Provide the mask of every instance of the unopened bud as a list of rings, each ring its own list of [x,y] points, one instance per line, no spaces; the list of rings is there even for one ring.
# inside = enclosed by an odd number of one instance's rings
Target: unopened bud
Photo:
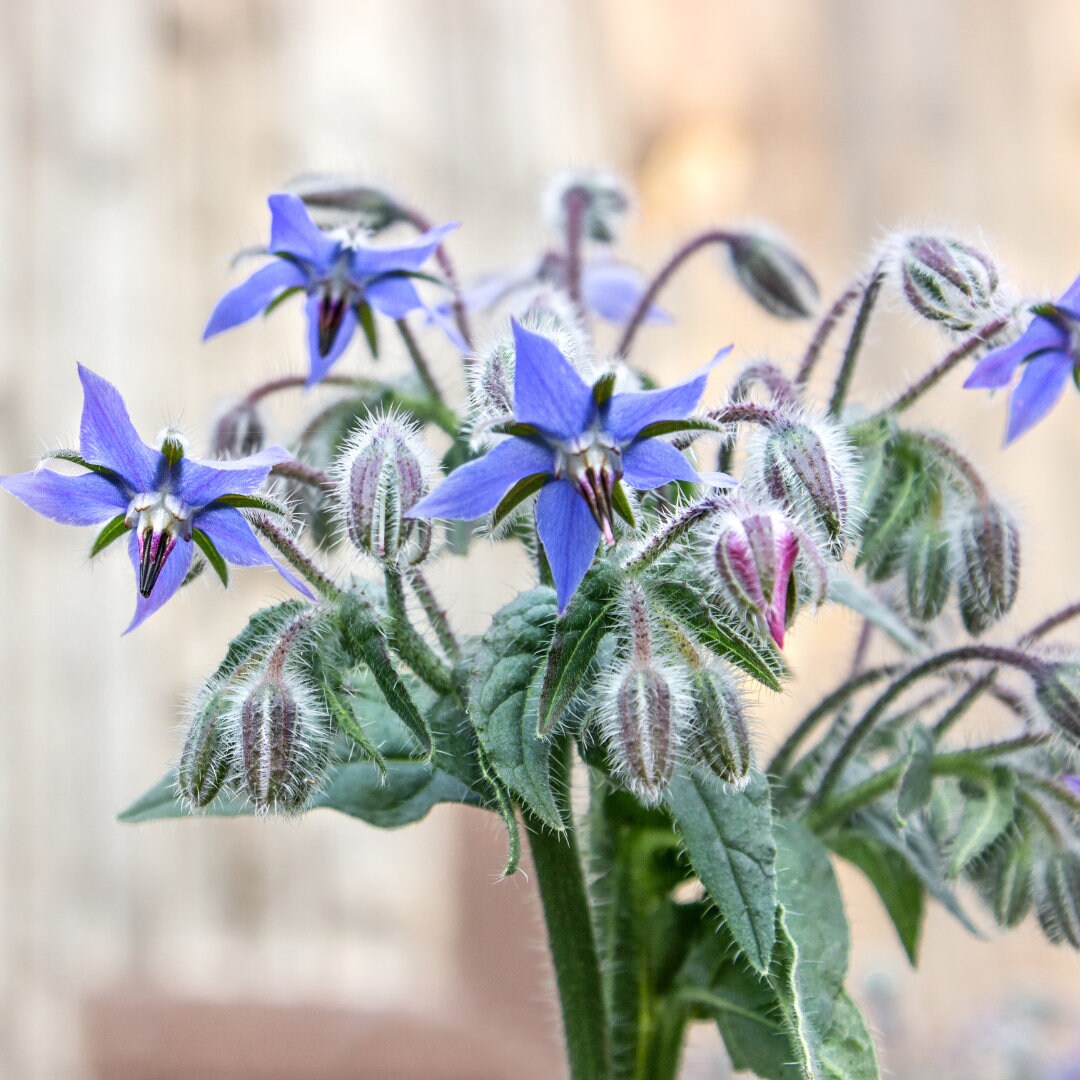
[[[1047,665],[1035,678],[1035,697],[1040,709],[1053,726],[1065,734],[1076,744],[1080,744],[1080,662],[1065,661]]]
[[[1036,911],[1039,923],[1046,937],[1055,944],[1067,943],[1075,949],[1080,949],[1080,855],[1073,850],[1053,852],[1044,860],[1035,873],[1034,884]]]
[[[991,315],[999,280],[995,265],[986,254],[960,241],[947,237],[927,235],[913,235],[905,238],[898,255],[898,269],[904,294],[914,310],[924,318],[941,323],[949,329],[959,331],[970,329]]]
[[[971,873],[998,926],[1012,928],[1021,923],[1031,909],[1033,895],[1033,862],[1030,842],[1024,834],[1008,834],[991,849],[989,854],[972,867]]]
[[[216,458],[232,458],[246,456],[257,453],[265,445],[266,431],[262,418],[256,406],[246,401],[239,401],[219,418],[214,427],[211,444],[211,455]]]
[[[227,740],[223,729],[233,704],[229,695],[222,687],[211,684],[204,689],[196,701],[177,767],[177,783],[181,795],[191,808],[204,808],[215,798],[228,777],[232,766]]]
[[[630,192],[626,184],[614,174],[600,170],[569,170],[555,174],[543,195],[543,216],[549,228],[561,234],[566,231],[568,214],[573,200],[581,200],[579,211],[582,215],[582,234],[589,239],[601,243],[610,244],[616,241],[621,232],[632,203]]]
[[[283,189],[300,196],[319,228],[330,229],[346,225],[358,225],[370,233],[378,233],[403,217],[399,203],[390,195],[377,187],[351,178],[332,176],[304,176],[292,181]]]
[[[838,428],[823,421],[815,424],[792,422],[775,428],[766,435],[760,454],[760,480],[766,492],[798,517],[804,518],[812,528],[824,533],[833,556],[840,559],[846,543],[849,520],[849,491],[853,484],[853,469],[850,451],[845,438]]]
[[[697,748],[708,767],[722,780],[740,789],[747,785],[752,758],[748,724],[740,694],[732,679],[716,665],[707,663],[691,671],[690,688],[694,705]]]
[[[359,428],[345,447],[335,468],[346,533],[357,548],[384,565],[415,564],[426,558],[431,542],[431,523],[404,517],[405,513],[427,492],[430,471],[427,454],[416,427],[393,415],[373,417]]]
[[[611,704],[610,751],[615,769],[637,797],[648,805],[657,804],[673,773],[675,761],[675,749],[672,724],[673,712],[672,688],[667,678],[652,664],[633,663],[615,685]]]
[[[929,522],[915,526],[905,537],[904,567],[908,608],[913,618],[920,622],[930,622],[940,614],[946,604],[951,589],[952,577],[947,532]]]
[[[303,809],[314,795],[325,768],[327,725],[311,688],[296,674],[268,669],[249,681],[237,694],[239,730],[240,769],[245,788],[257,811],[295,812]]]
[[[758,232],[746,232],[735,235],[727,245],[732,267],[740,284],[759,305],[774,316],[784,319],[797,319],[811,316],[817,306],[819,297],[817,285],[808,270],[783,241]]]
[[[759,513],[731,514],[721,522],[713,550],[714,561],[723,591],[735,610],[747,618],[764,621],[768,632],[779,647],[783,648],[785,628],[795,607],[796,593],[792,572],[799,553],[799,540],[796,533],[780,513],[764,511]]]
[[[1017,525],[1001,506],[981,498],[973,503],[959,525],[956,548],[956,571],[961,615],[965,626],[972,635],[979,635],[1011,609],[1018,591],[1020,564],[1020,540]]]

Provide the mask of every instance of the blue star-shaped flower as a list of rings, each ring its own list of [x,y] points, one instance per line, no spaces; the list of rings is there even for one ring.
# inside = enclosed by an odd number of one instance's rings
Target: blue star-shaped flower
[[[1024,373],[1011,395],[1006,443],[1013,441],[1044,417],[1057,402],[1069,378],[1080,365],[1080,276],[1056,303],[1033,307],[1035,317],[1022,336],[1010,344],[991,351],[980,360],[964,384],[965,388],[995,389],[1008,386],[1017,368],[1024,363]]]
[[[444,236],[458,226],[449,223],[429,230],[407,244],[391,248],[367,247],[359,230],[344,228],[324,233],[311,218],[302,200],[294,194],[280,193],[269,196],[271,227],[268,253],[278,257],[223,296],[214,309],[204,331],[204,340],[255,317],[291,291],[305,290],[311,367],[308,387],[320,381],[345,350],[365,315],[373,309],[396,320],[417,309],[428,310],[410,279],[439,246]],[[465,347],[446,319],[435,318],[456,344]]]
[[[64,524],[87,525],[108,522],[98,541],[97,549],[130,530],[129,551],[140,591],[128,633],[164,604],[182,584],[190,568],[196,544],[220,573],[224,574],[224,560],[241,566],[272,565],[303,594],[311,596],[304,584],[262,548],[237,506],[256,504],[255,493],[262,487],[272,466],[291,457],[282,447],[271,447],[255,455],[230,461],[200,462],[184,456],[176,435],[168,434],[160,451],[143,443],[133,427],[120,394],[112,384],[80,365],[79,374],[84,392],[79,453],[60,451],[53,456],[83,465],[89,471],[79,475],[63,474],[41,467],[32,472],[0,477],[0,489],[10,492],[38,513]]]
[[[655,436],[686,419],[701,401],[709,368],[668,389],[614,394],[610,378],[589,387],[552,342],[515,324],[514,422],[510,427],[511,436],[480,458],[455,469],[435,492],[421,500],[407,514],[412,517],[474,520],[492,510],[502,501],[539,490],[536,517],[538,533],[554,577],[560,610],[564,610],[592,562],[600,536],[613,544],[613,516],[620,503],[620,480],[639,490],[649,490],[675,480],[699,482],[703,479],[677,449]]]

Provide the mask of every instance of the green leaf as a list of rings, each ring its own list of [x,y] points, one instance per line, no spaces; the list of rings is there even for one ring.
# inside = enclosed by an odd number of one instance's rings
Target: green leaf
[[[673,817],[697,875],[734,940],[754,969],[764,973],[768,968],[775,939],[775,914],[777,899],[776,852],[768,784],[759,772],[752,773],[748,787],[741,792],[724,786],[700,769],[676,774],[665,792],[665,803]]]
[[[788,673],[782,658],[772,645],[757,638],[726,618],[719,607],[708,602],[709,588],[702,583],[671,575],[668,579],[649,584],[650,592],[671,617],[688,629],[701,646],[729,661],[770,689],[779,690]]]
[[[371,761],[385,779],[389,768],[382,753],[365,731],[360,721],[356,716],[350,702],[346,701],[326,684],[321,689],[329,708],[332,717],[339,727],[357,746],[365,758]]]
[[[92,463],[86,459],[76,451],[60,448],[45,452],[41,460],[62,460],[75,464],[92,472],[109,477],[121,479],[115,471],[104,466]]]
[[[659,421],[646,426],[637,434],[636,439],[645,439],[688,431],[721,432],[725,430],[725,426],[721,423],[704,417],[690,417],[680,420]]]
[[[917,962],[923,924],[925,890],[918,876],[914,873],[905,859],[894,850],[886,847],[871,837],[859,832],[846,829],[830,837],[830,847],[839,855],[861,870],[877,892],[895,928],[900,941],[913,967]]]
[[[370,304],[362,300],[357,306],[356,311],[357,317],[371,356],[374,360],[378,358],[378,333],[373,311]]]
[[[879,600],[852,575],[838,572],[829,579],[828,597],[831,601],[842,605],[862,616],[887,635],[906,652],[917,654],[924,651],[924,643],[894,610]]]
[[[497,526],[523,501],[543,488],[551,479],[551,473],[536,473],[517,481],[500,501],[493,512],[492,525]]]
[[[548,652],[538,705],[538,735],[543,737],[549,734],[563,718],[594,667],[594,659],[603,637],[614,627],[616,606],[619,595],[620,575],[610,564],[599,562],[587,575],[562,616],[558,618]]]
[[[897,810],[902,818],[906,818],[929,804],[933,791],[933,775],[932,770],[935,746],[932,736],[923,724],[915,724],[911,730],[909,751],[903,775],[899,785],[897,797]]]
[[[244,630],[232,640],[224,658],[212,677],[212,680],[223,680],[231,677],[239,668],[271,646],[274,640],[298,615],[309,607],[304,601],[290,600],[256,612],[250,619]]]
[[[108,522],[100,531],[94,541],[90,551],[90,558],[94,557],[126,532],[128,528],[125,514],[119,514]]]
[[[374,610],[368,602],[352,592],[343,595],[339,603],[339,624],[344,645],[356,662],[361,662],[367,666],[379,687],[387,703],[419,742],[426,756],[430,756],[432,748],[431,734],[415,703],[407,685],[397,671],[390,655],[386,640]]]
[[[546,827],[557,830],[565,829],[562,813],[553,795],[550,782],[551,745],[537,737],[537,703],[543,657],[550,643],[558,609],[553,590],[542,586],[522,594],[497,612],[475,653],[470,695],[470,715],[483,749],[496,775]]]
[[[302,290],[303,286],[294,286],[285,289],[271,300],[263,312],[264,317],[268,315],[278,307],[282,303],[289,298]]]
[[[949,878],[955,878],[973,861],[985,852],[1012,824],[1016,809],[1016,774],[1008,767],[1001,765],[993,768],[988,775],[979,796],[968,798],[956,833],[951,845],[948,873]]]
[[[831,1025],[822,1042],[819,1054],[821,1080],[876,1080],[880,1075],[875,1048],[866,1021],[846,991],[841,993],[836,1002]]]
[[[193,540],[200,549],[210,565],[218,576],[224,587],[228,588],[228,569],[225,560],[218,550],[210,536],[200,529],[194,529],[193,534]]]

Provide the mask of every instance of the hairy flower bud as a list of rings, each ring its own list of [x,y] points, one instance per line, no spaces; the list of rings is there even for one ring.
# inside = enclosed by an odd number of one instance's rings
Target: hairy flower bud
[[[425,558],[430,548],[432,530],[429,522],[404,517],[405,513],[427,493],[430,470],[427,453],[414,425],[394,415],[376,415],[362,425],[345,446],[335,468],[343,520],[347,536],[357,548],[383,565],[416,564]]]
[[[248,795],[258,811],[295,812],[303,809],[314,795],[324,770],[328,728],[315,694],[300,675],[268,666],[245,683],[236,694],[240,774]]]
[[[792,572],[799,553],[799,540],[795,531],[782,515],[773,510],[758,513],[730,514],[721,521],[713,549],[714,562],[723,592],[736,611],[753,621],[762,620],[777,646],[783,648],[785,628],[794,609],[796,597]]]
[[[1047,665],[1035,678],[1035,696],[1038,705],[1051,724],[1066,735],[1075,743],[1080,744],[1080,663],[1072,660]]]
[[[941,323],[949,329],[957,331],[968,330],[991,316],[999,281],[997,270],[989,256],[975,248],[949,237],[926,235],[912,235],[904,238],[897,257],[898,267],[903,293],[915,311],[924,318]]]
[[[740,789],[748,782],[752,758],[749,731],[744,707],[738,690],[730,676],[717,665],[707,662],[690,673],[690,688],[694,709],[697,749],[708,767],[722,780]]]
[[[231,407],[218,419],[214,426],[211,443],[211,454],[216,458],[232,458],[255,454],[265,446],[266,430],[261,416],[255,405],[242,400]]]
[[[823,534],[834,557],[841,558],[846,542],[850,521],[848,492],[854,485],[854,475],[850,449],[842,432],[834,425],[823,421],[814,423],[790,422],[776,427],[766,434],[760,448],[756,480],[770,497],[778,501],[797,517],[805,520],[812,529]]]
[[[819,296],[817,285],[807,268],[794,254],[784,241],[762,232],[745,232],[734,235],[729,241],[727,247],[733,270],[739,283],[760,306],[776,317],[789,320],[810,317],[817,307]]]
[[[970,872],[998,926],[1010,928],[1019,925],[1030,911],[1033,897],[1033,862],[1030,840],[1022,833],[1008,833],[996,843],[987,855],[975,864]]]
[[[582,228],[584,236],[599,243],[610,244],[616,241],[621,232],[632,203],[630,192],[625,183],[612,173],[600,170],[568,170],[555,174],[543,195],[543,216],[549,227],[559,233],[564,233],[567,226],[568,207],[571,199],[580,198],[583,202]]]
[[[1034,880],[1034,889],[1037,918],[1045,935],[1054,944],[1067,943],[1075,949],[1080,949],[1080,853],[1070,850],[1055,852],[1048,856],[1037,869]]]
[[[404,217],[399,203],[385,191],[354,178],[326,175],[297,177],[284,188],[302,199],[313,219],[320,228],[329,229],[347,225],[358,225],[372,234],[380,232]]]
[[[195,703],[177,768],[177,783],[180,794],[192,809],[203,808],[213,800],[229,776],[232,764],[224,728],[233,702],[223,687],[211,683],[203,689]]]
[[[914,619],[921,622],[930,622],[940,614],[948,599],[952,583],[952,575],[947,532],[932,523],[927,522],[915,526],[905,535],[904,550],[904,569],[908,609]]]
[[[1001,506],[988,500],[980,499],[973,502],[959,523],[954,551],[960,608],[965,627],[973,635],[980,634],[1010,610],[1017,596],[1020,567],[1020,543],[1018,527],[1013,519]]]
[[[673,690],[666,676],[652,664],[633,663],[613,687],[609,728],[611,740],[609,745],[614,767],[637,797],[650,806],[657,804],[673,773],[675,760],[673,736]]]

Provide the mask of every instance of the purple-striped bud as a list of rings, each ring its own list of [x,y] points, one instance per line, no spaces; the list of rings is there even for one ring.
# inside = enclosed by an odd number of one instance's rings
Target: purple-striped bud
[[[1065,661],[1047,664],[1035,678],[1035,698],[1042,712],[1052,725],[1067,736],[1075,744],[1080,745],[1080,662]]]
[[[608,725],[610,754],[614,768],[636,796],[648,805],[657,804],[673,773],[675,762],[675,742],[673,738],[673,692],[670,682],[655,665],[634,662],[614,685],[610,705],[611,717]]]
[[[777,427],[766,434],[760,451],[759,482],[767,493],[816,532],[822,532],[834,557],[841,558],[845,546],[850,522],[848,492],[856,488],[856,478],[849,446],[843,433],[834,425],[823,421],[813,423],[791,422]]]
[[[960,609],[964,625],[971,634],[978,635],[1008,612],[1014,603],[1018,590],[1020,566],[1020,541],[1018,528],[1012,517],[999,504],[980,499],[972,503],[958,525],[954,556],[957,562],[956,572]]]
[[[783,647],[785,630],[795,606],[796,590],[792,574],[799,551],[799,539],[796,532],[782,515],[773,510],[755,513],[733,514],[725,518],[720,525],[713,550],[713,558],[723,592],[735,609],[752,622],[762,621],[778,647]]]
[[[415,426],[392,414],[372,417],[351,437],[335,467],[343,520],[348,537],[357,548],[383,565],[414,564],[421,562],[430,550],[432,530],[429,522],[405,517],[405,513],[427,493],[431,471],[426,450]]]
[[[543,195],[543,216],[549,227],[560,234],[566,231],[568,214],[573,200],[581,200],[582,233],[587,239],[610,245],[618,239],[632,204],[632,199],[627,185],[614,174],[600,170],[569,170],[555,174]]]
[[[741,696],[732,678],[717,664],[707,662],[691,671],[689,678],[694,710],[695,743],[699,755],[716,776],[739,789],[747,784],[752,763],[752,755],[748,723]]]
[[[949,329],[957,331],[968,330],[993,315],[999,281],[996,266],[986,254],[960,241],[947,237],[928,235],[913,235],[905,238],[898,253],[898,270],[904,295],[916,312],[924,318],[941,323]]]
[[[233,458],[255,454],[265,446],[266,430],[262,418],[256,406],[246,401],[242,400],[231,407],[218,419],[214,427],[211,443],[211,452],[214,458]]]
[[[1037,869],[1034,880],[1034,891],[1037,917],[1045,936],[1054,944],[1067,943],[1075,949],[1080,949],[1080,854],[1070,850],[1054,852],[1046,858]]]
[[[301,677],[293,673],[268,667],[266,671],[257,673],[236,694],[240,774],[246,791],[257,811],[296,812],[306,807],[316,792],[325,769],[328,729],[325,716],[318,704],[316,694]]]
[[[819,297],[817,285],[807,268],[793,253],[785,242],[761,232],[744,232],[734,236],[727,245],[732,267],[739,282],[751,297],[763,308],[776,317],[789,320],[811,317],[817,306]]]
[[[229,694],[220,686],[211,684],[203,689],[195,703],[177,768],[177,784],[181,796],[192,809],[204,808],[215,798],[227,779],[233,767],[225,730],[233,703]]]

